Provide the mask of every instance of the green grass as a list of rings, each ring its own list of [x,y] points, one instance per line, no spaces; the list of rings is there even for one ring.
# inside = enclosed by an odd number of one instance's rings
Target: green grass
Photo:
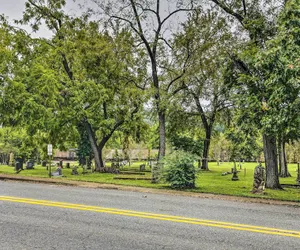
[[[231,181],[232,175],[221,176],[223,172],[231,171],[232,163],[224,163],[220,166],[217,166],[217,163],[210,163],[209,165],[210,171],[199,171],[196,183],[196,188],[188,191],[202,193],[208,193],[237,196],[263,198],[291,201],[300,201],[300,189],[286,188],[283,190],[274,190],[266,189],[265,194],[261,195],[255,195],[250,192],[252,188],[253,178],[253,173],[254,167],[258,164],[254,163],[244,163],[242,171],[238,173],[239,181]],[[114,184],[141,187],[147,187],[163,189],[169,189],[168,185],[164,183],[154,184],[147,180],[119,180],[113,179],[114,174],[100,173],[94,173],[82,174],[82,168],[77,168],[80,175],[76,176],[71,175],[71,169],[64,168],[63,173],[65,177],[64,179],[90,182]],[[48,178],[48,173],[45,167],[35,166],[35,169],[22,171],[17,175],[24,176],[28,176]],[[296,170],[296,164],[289,164],[289,171],[293,177],[285,178],[280,178],[280,183],[285,184],[296,184],[296,179],[297,175]],[[13,167],[7,166],[0,166],[0,173],[9,174],[15,174]],[[135,162],[130,168],[126,167],[123,169],[130,170],[138,169],[141,163]],[[151,173],[147,172],[143,177],[151,177]],[[140,177],[142,176],[127,175],[131,177]],[[57,168],[53,167],[53,171]],[[244,171],[246,168],[246,174]],[[149,170],[148,166],[146,169]]]

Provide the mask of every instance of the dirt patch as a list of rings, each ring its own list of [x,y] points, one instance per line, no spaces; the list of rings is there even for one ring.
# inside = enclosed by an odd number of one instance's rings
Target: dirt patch
[[[9,181],[21,181],[37,183],[52,184],[59,185],[74,186],[88,188],[111,189],[135,192],[139,192],[156,194],[160,194],[180,196],[185,196],[189,197],[210,199],[223,200],[239,202],[250,203],[257,203],[275,205],[283,205],[287,206],[300,207],[300,202],[283,201],[267,199],[260,198],[244,197],[233,196],[227,195],[223,195],[204,193],[194,193],[190,192],[173,190],[161,189],[148,188],[129,186],[120,185],[112,184],[106,184],[90,182],[67,180],[63,177],[57,178],[41,178],[37,177],[17,176],[10,175],[4,174],[0,174],[0,180]]]

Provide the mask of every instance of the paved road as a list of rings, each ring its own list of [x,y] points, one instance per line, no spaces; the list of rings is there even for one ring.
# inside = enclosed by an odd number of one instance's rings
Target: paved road
[[[124,250],[143,249],[194,249],[209,250],[216,249],[220,250],[227,249],[233,250],[238,249],[281,249],[300,249],[300,208],[235,202],[177,196],[172,196],[113,190],[80,188],[0,181],[0,250],[37,249],[41,250],[54,249],[81,249],[120,249]]]

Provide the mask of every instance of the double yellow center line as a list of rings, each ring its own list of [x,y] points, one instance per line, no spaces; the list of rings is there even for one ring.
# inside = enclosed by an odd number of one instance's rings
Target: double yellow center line
[[[91,206],[61,202],[57,202],[53,201],[24,198],[5,196],[0,196],[0,201],[3,201],[45,206],[51,207],[55,207],[73,209],[77,210],[88,211],[111,214],[127,216],[150,219],[190,224],[229,229],[259,233],[274,235],[284,236],[289,237],[300,238],[300,231],[294,231],[282,229],[272,228],[250,225],[208,220],[204,220],[195,218],[191,218],[179,216],[174,216],[163,214],[149,213],[145,212],[141,212],[130,210],[125,210],[112,208],[108,208],[96,206]]]

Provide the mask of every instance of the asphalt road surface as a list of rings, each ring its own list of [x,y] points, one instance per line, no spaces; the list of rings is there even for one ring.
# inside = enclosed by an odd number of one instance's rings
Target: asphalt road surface
[[[219,250],[228,249],[232,250],[241,249],[266,249],[275,250],[300,249],[300,208],[294,207],[244,203],[220,200],[194,198],[181,196],[151,194],[114,190],[96,189],[0,181],[0,250],[16,250],[37,249],[42,250],[53,249],[68,250],[95,249],[106,250],[113,249],[130,250],[137,249],[141,250],[156,249],[200,249]]]

